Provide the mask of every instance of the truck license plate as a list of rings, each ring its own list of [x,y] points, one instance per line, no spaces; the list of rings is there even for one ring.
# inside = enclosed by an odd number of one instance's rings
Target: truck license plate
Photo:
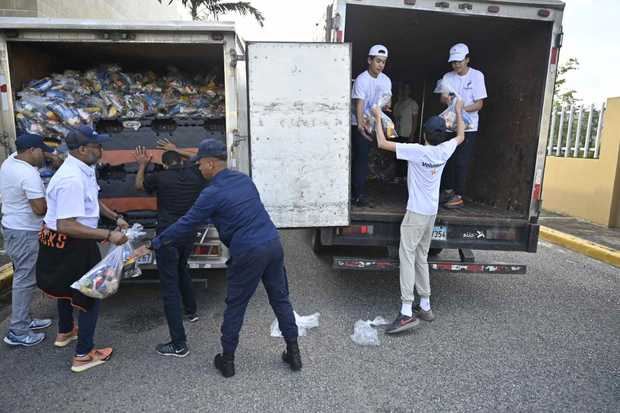
[[[152,254],[147,254],[137,259],[139,265],[142,265],[151,264],[152,260]]]
[[[447,240],[447,227],[445,226],[434,226],[432,234],[432,240],[445,241]]]

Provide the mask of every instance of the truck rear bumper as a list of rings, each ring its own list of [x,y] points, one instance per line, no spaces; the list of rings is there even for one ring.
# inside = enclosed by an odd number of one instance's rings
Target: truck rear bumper
[[[455,273],[479,273],[502,274],[525,274],[527,270],[526,265],[499,263],[485,264],[446,260],[428,260],[430,271],[439,271]],[[345,257],[334,257],[332,267],[338,270],[369,271],[398,271],[399,267],[399,262],[397,259],[383,258]]]

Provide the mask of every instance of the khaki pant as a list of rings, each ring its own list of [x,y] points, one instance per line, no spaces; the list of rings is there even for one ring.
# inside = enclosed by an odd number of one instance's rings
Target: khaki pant
[[[430,297],[431,293],[427,257],[432,236],[432,232],[436,215],[423,215],[408,211],[405,216],[401,225],[401,235],[399,252],[400,264],[400,275],[401,297],[402,302],[411,303],[414,301],[414,286],[418,293],[422,297]]]

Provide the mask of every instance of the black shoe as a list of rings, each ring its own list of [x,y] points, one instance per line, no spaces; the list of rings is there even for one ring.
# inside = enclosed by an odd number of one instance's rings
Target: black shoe
[[[234,358],[226,356],[222,356],[222,354],[218,354],[215,356],[214,363],[215,367],[219,370],[224,377],[227,378],[234,376],[235,374]]]
[[[419,325],[419,320],[414,316],[409,317],[402,314],[400,314],[393,323],[389,325],[385,332],[387,334],[393,334],[403,332],[414,328]]]
[[[189,349],[185,343],[178,345],[171,342],[168,343],[160,344],[156,346],[156,351],[161,355],[166,356],[181,357],[179,358],[186,357],[189,353]]]
[[[197,313],[186,313],[185,316],[186,320],[192,323],[194,323],[198,321],[199,319],[199,317]]]
[[[367,207],[368,208],[374,208],[374,204],[368,201],[368,199],[364,197],[360,197],[353,199],[352,204],[355,206],[363,208]]]
[[[293,371],[297,371],[301,370],[302,366],[302,361],[297,341],[294,343],[287,343],[287,350],[283,352],[282,357],[283,361],[287,363]]]

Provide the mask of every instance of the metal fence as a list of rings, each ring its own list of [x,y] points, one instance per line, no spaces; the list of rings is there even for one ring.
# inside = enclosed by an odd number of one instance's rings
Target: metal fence
[[[600,153],[601,137],[605,107],[605,103],[596,108],[594,104],[587,106],[572,105],[568,107],[554,108],[551,118],[551,124],[546,155],[550,156],[580,158],[588,158],[592,159],[599,158]]]

